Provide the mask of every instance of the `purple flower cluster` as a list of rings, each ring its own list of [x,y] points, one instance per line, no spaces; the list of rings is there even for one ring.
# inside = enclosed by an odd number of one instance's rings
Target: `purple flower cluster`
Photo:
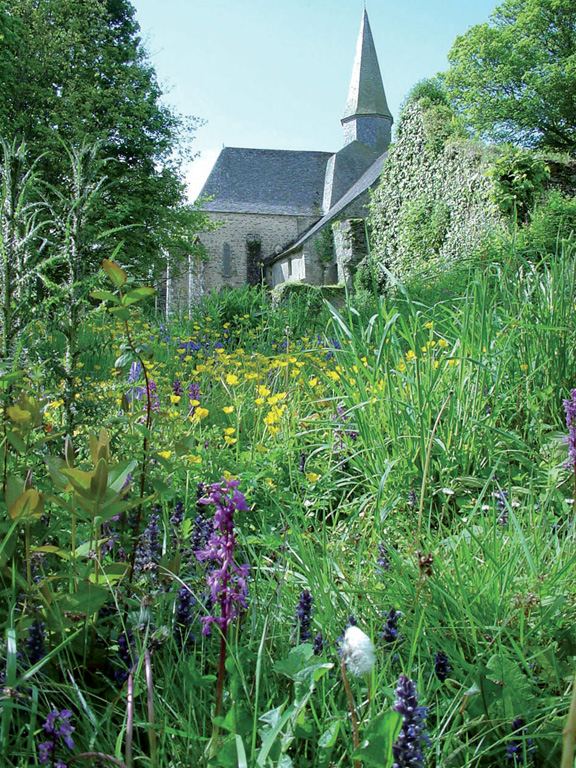
[[[56,751],[62,743],[71,751],[74,747],[74,742],[70,734],[76,729],[69,723],[73,713],[67,709],[59,711],[54,709],[48,715],[45,722],[42,727],[48,737],[48,740],[38,745],[38,761],[40,765],[45,764],[49,764],[53,768],[66,768],[66,765],[60,758],[56,759]]]
[[[387,572],[391,570],[391,565],[389,559],[389,551],[386,546],[382,542],[378,546],[378,558],[376,562],[377,568],[380,573]]]
[[[248,565],[237,566],[234,561],[235,538],[234,533],[234,512],[239,511],[248,511],[244,495],[238,491],[239,480],[233,479],[227,481],[223,478],[221,482],[211,485],[208,497],[199,500],[198,504],[213,504],[215,508],[212,533],[204,549],[195,553],[198,561],[206,561],[215,566],[207,573],[207,583],[213,605],[220,605],[220,616],[211,615],[201,618],[204,624],[203,635],[209,635],[211,623],[216,623],[222,631],[226,631],[233,620],[246,605],[247,589]]]
[[[566,441],[568,443],[569,451],[569,457],[566,463],[566,469],[574,469],[576,466],[576,389],[571,389],[570,398],[563,401],[566,417],[566,426],[569,431]]]
[[[447,654],[442,650],[434,655],[434,668],[436,677],[440,682],[444,682],[449,676],[452,671],[449,662]]]
[[[512,740],[507,747],[507,756],[514,766],[522,766],[532,762],[534,751],[532,739],[528,738],[523,738],[526,732],[525,723],[522,718],[515,718],[512,724],[512,732],[516,739]]]
[[[388,650],[392,650],[395,646],[401,642],[403,638],[399,633],[397,627],[398,619],[402,614],[393,607],[386,616],[386,621],[384,626],[384,630],[379,637],[385,642],[385,646]]]
[[[172,390],[173,388],[173,394],[176,396],[181,396],[185,393],[181,385],[181,383],[179,379],[175,379],[173,383]]]
[[[415,683],[402,673],[398,681],[398,685],[395,691],[397,698],[392,708],[394,710],[402,715],[402,723],[400,732],[393,745],[393,755],[394,759],[393,768],[424,768],[425,762],[422,752],[423,745],[430,743],[425,732],[425,721],[427,717],[427,709],[418,704],[418,695]]]
[[[188,392],[189,407],[188,416],[193,416],[200,398],[200,388],[198,382],[193,382],[190,386]]]
[[[300,595],[299,603],[295,615],[295,640],[297,644],[309,642],[312,636],[310,629],[311,626],[312,612],[314,598],[308,590],[303,590]]]
[[[142,373],[142,366],[140,361],[135,361],[131,365],[127,380],[128,384],[132,385],[136,383],[140,377]]]
[[[40,661],[46,654],[45,647],[45,639],[46,635],[44,623],[36,619],[28,629],[28,636],[26,639],[26,650],[29,661],[33,665]]]
[[[182,586],[178,592],[179,601],[176,608],[175,619],[175,634],[177,643],[179,648],[184,648],[189,642],[193,642],[195,638],[190,629],[194,619],[193,608],[195,601],[188,587]]]
[[[140,537],[136,552],[135,565],[135,574],[139,575],[145,572],[149,572],[156,573],[160,559],[160,532],[158,524],[159,519],[159,515],[154,513],[150,515],[148,525]]]

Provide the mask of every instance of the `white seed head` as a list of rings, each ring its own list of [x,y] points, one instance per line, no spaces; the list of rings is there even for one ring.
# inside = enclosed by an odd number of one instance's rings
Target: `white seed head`
[[[341,647],[341,657],[346,667],[350,673],[356,676],[362,676],[370,673],[375,663],[375,651],[374,646],[370,639],[361,629],[356,626],[351,626],[346,630]]]

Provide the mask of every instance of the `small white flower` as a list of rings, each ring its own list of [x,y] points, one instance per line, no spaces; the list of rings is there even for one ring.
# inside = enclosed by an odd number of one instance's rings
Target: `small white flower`
[[[369,637],[360,629],[356,626],[351,626],[346,630],[341,647],[341,657],[347,669],[355,676],[361,676],[370,673],[375,663],[375,651],[374,646]]]

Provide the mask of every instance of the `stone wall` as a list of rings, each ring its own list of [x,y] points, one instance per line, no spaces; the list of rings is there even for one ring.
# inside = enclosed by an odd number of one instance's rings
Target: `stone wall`
[[[240,288],[247,284],[257,282],[257,266],[254,262],[257,242],[262,259],[283,249],[293,242],[315,222],[318,218],[283,215],[239,213],[209,213],[211,220],[220,224],[215,230],[202,235],[201,240],[206,249],[207,257],[205,261],[190,270],[190,275],[183,272],[178,276],[171,276],[167,306],[174,308],[182,308],[206,293],[223,288]],[[296,258],[293,263],[294,275],[288,275],[285,279],[301,279],[302,264]],[[286,265],[287,273],[290,265]]]

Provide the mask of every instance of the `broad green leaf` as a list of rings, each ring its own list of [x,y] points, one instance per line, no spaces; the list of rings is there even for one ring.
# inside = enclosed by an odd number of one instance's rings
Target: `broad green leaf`
[[[361,734],[361,742],[357,750],[353,754],[353,758],[362,760],[365,765],[371,768],[390,768],[393,762],[392,746],[400,731],[403,716],[393,710],[389,710],[370,721]]]
[[[107,489],[108,475],[108,464],[105,458],[100,458],[94,471],[90,486],[91,493],[94,500],[98,503],[104,498]]]
[[[137,460],[128,460],[115,465],[109,470],[108,479],[108,487],[114,491],[119,493],[124,485],[128,476],[137,466]]]
[[[13,430],[7,430],[7,439],[10,443],[21,455],[25,454],[27,450],[26,445],[19,434],[19,433]]]
[[[9,507],[9,514],[12,520],[18,520],[21,522],[30,522],[40,518],[44,511],[44,504],[41,495],[34,489],[28,489],[18,497],[14,503]]]
[[[131,316],[130,312],[127,308],[123,307],[114,307],[109,311],[117,317],[122,320],[130,320]]]
[[[91,298],[104,301],[108,300],[113,302],[113,303],[118,305],[120,302],[119,298],[114,294],[108,291],[102,291],[94,291],[89,294]]]
[[[140,287],[131,290],[124,296],[122,302],[123,306],[128,306],[134,303],[150,296],[155,293],[155,289],[152,287]]]
[[[303,643],[296,646],[289,651],[288,656],[284,659],[279,661],[274,664],[274,671],[284,675],[294,680],[297,674],[303,670],[307,663],[313,656],[313,648],[311,644],[307,643]]]
[[[102,267],[105,272],[114,285],[119,288],[126,284],[127,278],[127,273],[115,263],[105,258],[102,263]]]
[[[70,485],[68,478],[61,472],[62,468],[67,469],[68,465],[64,459],[57,457],[48,456],[43,458],[47,466],[53,483],[57,489],[63,491]]]

